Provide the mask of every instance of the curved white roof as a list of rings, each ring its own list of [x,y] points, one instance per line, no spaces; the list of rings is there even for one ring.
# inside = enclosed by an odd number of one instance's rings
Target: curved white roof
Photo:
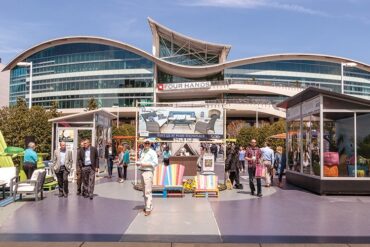
[[[119,41],[100,37],[86,36],[75,36],[71,37],[66,37],[50,40],[36,45],[23,52],[13,59],[2,71],[13,69],[16,66],[18,62],[24,61],[29,57],[34,54],[48,48],[59,45],[75,43],[90,43],[108,45],[129,51],[139,55],[153,62],[163,71],[176,76],[190,78],[198,78],[219,73],[225,69],[242,65],[249,64],[272,61],[291,60],[310,60],[337,63],[346,62],[355,62],[360,69],[370,72],[370,65],[350,59],[334,56],[318,54],[291,53],[285,54],[278,54],[257,56],[238,60],[223,62],[225,63],[201,66],[191,66],[172,63],[156,57],[143,50]]]

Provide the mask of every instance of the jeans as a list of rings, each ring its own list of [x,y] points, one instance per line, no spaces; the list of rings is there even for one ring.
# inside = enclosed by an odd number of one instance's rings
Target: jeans
[[[251,193],[254,193],[255,191],[254,179],[255,177],[256,167],[248,167],[249,182]],[[261,185],[261,178],[256,178],[257,182],[257,194],[262,194]]]
[[[107,160],[108,171],[108,175],[111,177],[112,176],[113,168],[113,157],[111,156],[109,156]]]

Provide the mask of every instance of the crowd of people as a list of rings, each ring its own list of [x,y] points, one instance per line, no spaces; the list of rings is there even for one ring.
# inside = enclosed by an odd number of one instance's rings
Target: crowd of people
[[[265,181],[265,186],[269,187],[273,185],[273,180],[275,173],[278,177],[278,186],[282,187],[282,178],[286,164],[286,158],[283,154],[283,149],[280,145],[276,148],[276,152],[271,148],[269,143],[266,141],[264,147],[259,148],[255,139],[252,139],[248,147],[240,146],[233,144],[228,144],[226,151],[225,170],[227,173],[231,183],[235,189],[244,189],[240,181],[240,174],[248,172],[250,190],[252,195],[262,196],[261,181],[263,178]],[[257,186],[257,192],[255,187],[254,180],[256,180]]]
[[[248,147],[240,146],[233,144],[228,144],[226,150],[225,171],[232,185],[236,189],[243,189],[240,179],[240,174],[248,173],[251,194],[262,198],[262,179],[267,187],[273,186],[274,178],[275,173],[278,177],[278,186],[282,187],[282,178],[286,164],[286,157],[282,147],[278,146],[274,152],[267,141],[262,148],[258,147],[255,139],[252,139]],[[141,179],[143,186],[143,193],[145,206],[144,213],[147,217],[153,209],[152,198],[153,171],[161,160],[167,167],[170,163],[170,158],[172,155],[169,145],[165,144],[159,145],[147,139],[139,146],[137,167],[141,173]],[[77,180],[77,194],[87,198],[93,199],[96,173],[98,172],[99,162],[98,150],[92,146],[89,139],[84,139],[80,144],[77,154],[76,174]],[[127,169],[130,163],[130,148],[128,144],[118,145],[117,147],[110,142],[108,142],[105,148],[105,157],[107,165],[108,179],[113,178],[113,170],[116,165],[118,177],[117,182],[121,183],[127,180]],[[71,171],[73,162],[72,151],[67,149],[65,141],[60,141],[59,148],[54,151],[52,166],[58,181],[59,197],[68,197],[68,176]],[[24,170],[28,179],[30,178],[37,165],[37,155],[35,151],[35,143],[31,142],[25,152],[24,161]],[[223,154],[222,146],[215,144],[201,143],[200,148],[199,158],[197,162],[198,172],[200,172],[203,161],[203,156],[207,153],[212,153],[216,162],[218,154]]]

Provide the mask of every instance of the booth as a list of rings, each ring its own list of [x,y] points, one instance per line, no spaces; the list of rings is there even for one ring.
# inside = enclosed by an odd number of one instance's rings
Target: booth
[[[73,151],[73,169],[75,170],[76,167],[77,151],[81,141],[86,138],[90,139],[92,146],[94,146],[98,149],[99,155],[102,159],[104,156],[104,149],[109,139],[112,140],[112,120],[117,118],[116,116],[102,109],[93,110],[79,113],[56,118],[48,120],[52,123],[52,152],[51,156],[53,156],[54,150],[59,147],[59,142],[64,141],[68,149]]]
[[[319,194],[370,194],[370,100],[360,98],[315,88],[308,88],[302,92],[276,105],[286,109],[287,133],[286,145],[287,165],[286,178],[288,182]]]
[[[207,174],[203,172],[204,169],[197,167],[200,154],[200,146],[208,147],[212,144],[220,144],[225,145],[225,124],[226,114],[225,109],[221,106],[215,106],[210,104],[200,103],[152,103],[152,104],[137,102],[136,129],[136,146],[140,146],[144,139],[156,139],[156,150],[160,156],[163,151],[161,148],[164,144],[169,147],[171,152],[170,165],[182,165],[184,168],[184,177],[193,177],[200,173],[204,175],[215,175],[215,166],[214,162],[206,162]],[[138,170],[135,166],[135,184],[137,184]],[[208,157],[209,148],[206,148],[204,157]],[[158,163],[162,163],[161,157]],[[209,159],[201,159],[207,161]]]

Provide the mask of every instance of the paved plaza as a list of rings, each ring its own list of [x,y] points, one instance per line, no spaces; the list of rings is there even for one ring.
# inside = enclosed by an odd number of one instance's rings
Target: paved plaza
[[[361,243],[370,242],[369,232],[370,226],[369,215],[370,198],[363,196],[319,196],[286,184],[282,189],[275,187],[263,188],[263,198],[251,197],[246,175],[242,173],[243,190],[232,190],[222,191],[219,198],[195,198],[189,193],[183,198],[154,198],[154,210],[148,218],[142,213],[143,205],[141,192],[133,189],[132,182],[117,183],[115,179],[99,178],[95,190],[95,200],[89,200],[71,193],[68,198],[58,198],[57,191],[47,192],[44,200],[36,202],[33,199],[18,201],[0,209],[0,241],[38,241],[63,242],[68,241],[83,242],[87,241],[109,242],[216,243]],[[132,167],[129,171],[129,178],[134,179]],[[71,186],[71,192],[75,191],[74,182]],[[217,171],[221,170],[222,166],[218,164]]]

